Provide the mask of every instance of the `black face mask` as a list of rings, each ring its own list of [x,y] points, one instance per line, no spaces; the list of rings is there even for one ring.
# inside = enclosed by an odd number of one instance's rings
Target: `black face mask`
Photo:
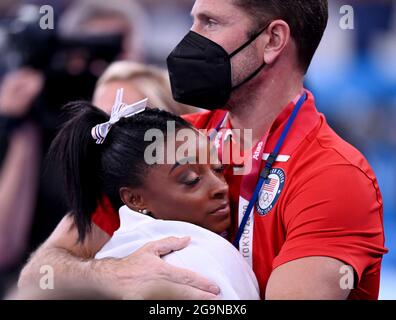
[[[254,72],[242,82],[232,88],[231,58],[251,44],[268,27],[265,27],[251,38],[239,48],[230,54],[218,44],[205,37],[195,32],[190,31],[171,53],[167,59],[168,68],[173,96],[176,101],[186,104],[210,110],[224,108],[231,95],[232,91],[238,88],[259,74],[266,64],[265,62]]]

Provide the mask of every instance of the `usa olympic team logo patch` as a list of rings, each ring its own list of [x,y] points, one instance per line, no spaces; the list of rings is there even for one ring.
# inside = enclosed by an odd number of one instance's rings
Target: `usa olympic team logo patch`
[[[276,203],[283,189],[285,181],[285,175],[284,170],[277,168],[272,169],[268,178],[264,183],[259,193],[258,200],[256,204],[257,212],[258,210],[259,215],[266,215],[272,210]]]

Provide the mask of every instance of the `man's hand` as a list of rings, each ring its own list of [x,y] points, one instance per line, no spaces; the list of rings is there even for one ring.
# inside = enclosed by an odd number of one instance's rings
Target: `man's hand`
[[[187,238],[179,238],[171,237],[161,240],[152,242],[146,245],[139,250],[127,257],[122,259],[107,259],[92,261],[93,265],[93,270],[92,274],[96,279],[103,290],[107,291],[117,298],[126,299],[195,299],[215,299],[220,289],[214,284],[193,272],[175,267],[163,261],[160,257],[175,251],[181,250],[186,247],[191,239]]]
[[[26,114],[34,101],[42,90],[44,83],[44,76],[39,72],[28,68],[24,68],[10,73],[5,76],[0,87],[0,113],[15,117],[20,117]]]

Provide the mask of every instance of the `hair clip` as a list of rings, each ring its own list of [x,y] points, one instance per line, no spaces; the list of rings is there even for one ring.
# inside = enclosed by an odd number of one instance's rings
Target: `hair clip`
[[[96,144],[102,144],[107,136],[112,126],[116,124],[121,118],[127,118],[135,115],[143,111],[147,108],[147,103],[148,99],[146,98],[142,100],[131,105],[127,105],[122,102],[123,96],[123,87],[117,90],[116,98],[112,108],[111,116],[109,121],[104,123],[99,124],[92,128],[91,133],[92,137],[96,140]]]

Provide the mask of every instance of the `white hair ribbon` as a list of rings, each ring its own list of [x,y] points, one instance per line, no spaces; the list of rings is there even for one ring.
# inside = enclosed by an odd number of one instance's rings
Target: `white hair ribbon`
[[[122,118],[127,118],[137,114],[145,110],[147,106],[147,98],[135,103],[131,105],[127,105],[122,102],[123,96],[123,88],[117,90],[116,98],[112,108],[111,116],[109,121],[101,124],[99,124],[92,128],[91,133],[93,139],[95,139],[97,144],[103,144],[103,143],[111,128],[115,124]]]

